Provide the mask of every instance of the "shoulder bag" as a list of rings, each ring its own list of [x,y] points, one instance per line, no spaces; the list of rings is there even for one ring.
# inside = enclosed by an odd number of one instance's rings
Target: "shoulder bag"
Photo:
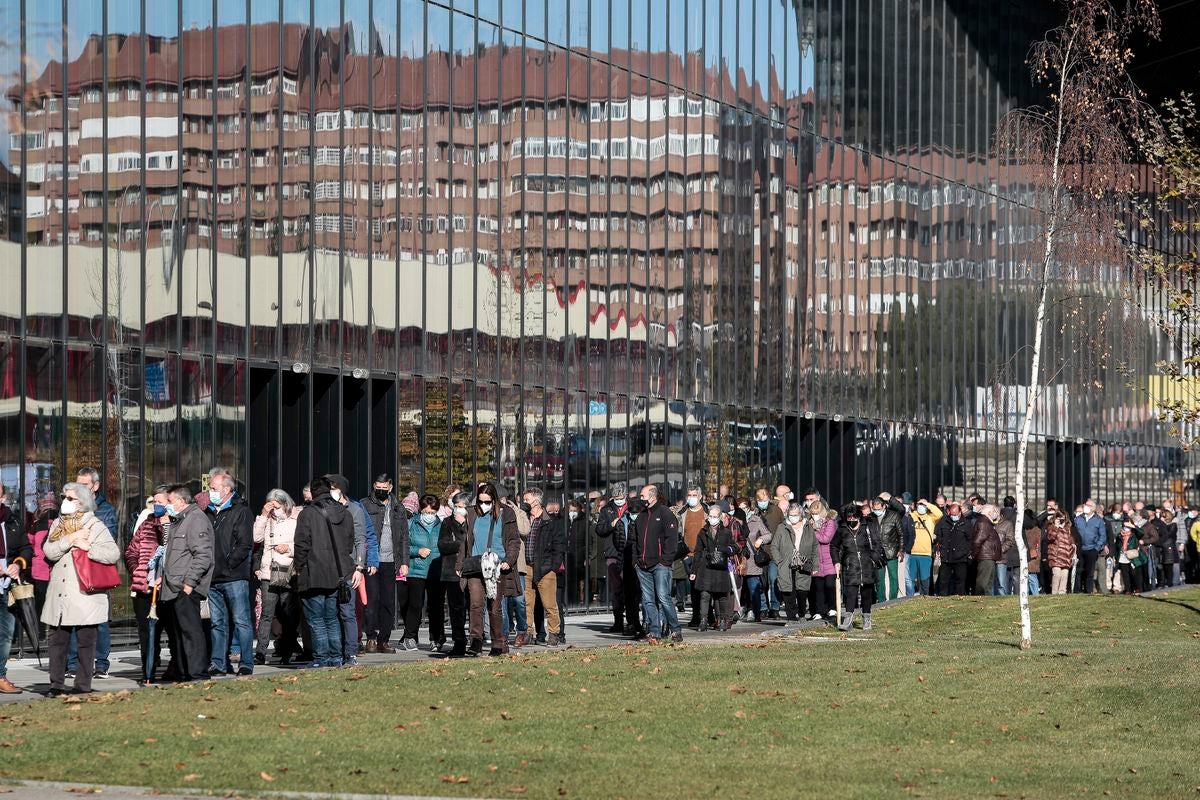
[[[801,552],[800,545],[803,539],[804,530],[809,526],[806,522],[799,533],[794,535],[794,550],[790,560],[789,568],[808,574],[811,570],[811,566],[809,561]]]
[[[294,565],[282,566],[274,561],[274,533],[275,521],[270,519],[268,523],[271,527],[271,532],[268,544],[270,551],[270,569],[269,588],[276,589],[287,589],[291,588],[295,579]]]
[[[463,558],[461,574],[463,578],[472,577],[482,577],[483,572],[482,565],[482,556],[471,555]],[[495,515],[491,515],[491,520],[489,526],[487,550],[491,550],[494,539],[494,531],[496,520]]]
[[[117,566],[113,564],[102,564],[90,558],[89,552],[74,547],[71,552],[77,577],[81,591],[86,594],[94,594],[108,591],[121,585],[121,581]]]

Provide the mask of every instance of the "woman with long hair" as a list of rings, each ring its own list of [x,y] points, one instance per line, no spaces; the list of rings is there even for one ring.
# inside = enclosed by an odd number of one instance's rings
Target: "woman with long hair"
[[[463,546],[458,555],[458,572],[463,581],[463,588],[469,599],[469,618],[470,640],[467,652],[474,657],[480,655],[483,647],[483,616],[487,613],[492,640],[491,655],[503,655],[509,651],[501,620],[501,603],[504,597],[517,596],[517,586],[514,576],[521,543],[515,512],[509,507],[500,503],[497,489],[493,483],[481,483],[476,489],[474,505],[469,509],[464,526],[466,531]]]

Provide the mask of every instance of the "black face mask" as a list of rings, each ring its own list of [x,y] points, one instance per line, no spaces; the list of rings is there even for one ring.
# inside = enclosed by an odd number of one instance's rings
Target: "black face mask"
[[[531,504],[524,502],[520,504],[520,509],[527,514],[531,513],[532,509]]]
[[[374,495],[376,499],[382,503],[387,501],[390,495],[390,491],[385,489],[374,489]]]

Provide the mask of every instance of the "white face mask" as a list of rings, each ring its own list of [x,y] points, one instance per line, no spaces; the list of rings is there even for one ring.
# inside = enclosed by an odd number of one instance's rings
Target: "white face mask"
[[[479,508],[480,512],[484,514],[488,514],[492,512],[493,505],[490,501],[485,503],[480,503]]]
[[[928,510],[926,504],[918,504],[916,508],[918,514],[922,515],[926,514]]]
[[[721,521],[721,517],[719,516],[708,516],[708,522],[710,526],[715,526],[719,525]]]
[[[282,509],[274,509],[272,512],[272,516],[277,520],[282,520],[286,518],[286,512]]]
[[[630,515],[630,519],[635,521],[638,517],[638,513],[636,512],[631,512]]]
[[[623,498],[617,498],[612,501],[614,505],[618,508],[620,508],[626,505],[626,500]]]
[[[463,507],[455,507],[453,511],[454,515],[459,518],[465,518],[467,515],[467,509]]]
[[[420,521],[425,525],[432,525],[437,519],[437,514],[432,512],[424,512],[420,514]]]
[[[60,513],[63,515],[73,515],[78,509],[77,502],[69,498],[63,500],[60,505]]]
[[[570,511],[568,515],[571,521],[575,521],[578,517],[578,512],[574,511]]]
[[[793,525],[799,524],[801,518],[800,516],[792,515],[788,515],[788,522]]]
[[[342,501],[343,497],[341,490],[337,489],[333,489],[330,491],[330,495],[333,500],[340,503]]]
[[[793,492],[788,492],[787,496],[787,500],[789,501],[793,501],[795,496]]]
[[[692,508],[698,507],[700,501],[699,498],[693,497],[687,497],[687,505]]]

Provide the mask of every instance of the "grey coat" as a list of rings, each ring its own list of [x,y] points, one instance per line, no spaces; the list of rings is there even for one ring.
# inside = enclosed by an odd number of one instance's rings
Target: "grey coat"
[[[773,534],[769,531],[761,514],[753,513],[748,516],[746,525],[747,535],[746,545],[750,552],[750,556],[744,560],[743,569],[744,576],[762,576],[764,569],[754,563],[754,554],[757,549],[754,545],[754,541],[760,541],[760,546],[769,546],[773,538]]]
[[[786,521],[778,527],[771,543],[773,559],[778,569],[778,582],[779,591],[785,593],[796,591],[806,592],[810,589],[812,573],[818,569],[820,553],[819,546],[811,520],[806,518],[803,522],[799,540],[799,549],[808,565],[805,571],[793,570],[790,565],[793,553],[797,550],[796,534],[792,528]]]
[[[73,548],[70,538],[65,536],[55,541],[48,536],[43,546],[44,558],[53,565],[41,618],[42,622],[53,627],[101,625],[109,621],[109,595],[107,591],[86,595],[80,588],[72,553]],[[89,558],[101,564],[116,564],[121,556],[120,550],[103,522],[89,511],[83,516],[81,529],[89,533]],[[58,524],[57,520],[51,530],[51,536]]]
[[[208,595],[214,567],[214,532],[208,515],[193,503],[187,507],[171,523],[167,532],[160,599],[167,601],[177,598],[182,592],[185,584],[193,587],[194,591],[202,597]]]

